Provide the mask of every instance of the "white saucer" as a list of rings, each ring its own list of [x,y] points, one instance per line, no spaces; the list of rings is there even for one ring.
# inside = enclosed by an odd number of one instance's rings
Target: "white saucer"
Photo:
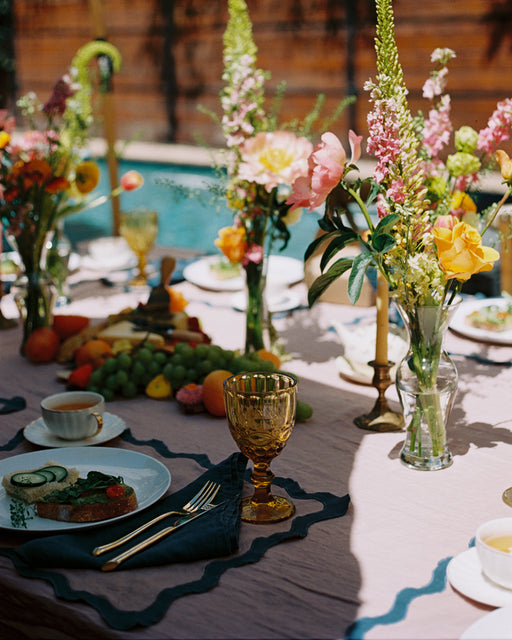
[[[268,308],[271,313],[277,313],[292,310],[300,306],[302,302],[302,297],[298,291],[288,290],[280,298],[271,299],[268,303]],[[243,291],[233,295],[231,299],[232,306],[237,310],[242,311],[246,311],[246,293]]]
[[[503,607],[495,610],[487,614],[471,625],[461,636],[459,640],[510,640],[511,636],[512,622],[512,607]]]
[[[452,559],[448,565],[447,570],[447,577],[452,586],[463,595],[483,604],[496,607],[503,607],[508,605],[512,605],[512,591],[499,586],[491,581],[482,573],[480,561],[479,561],[476,548],[473,547],[461,553]]]
[[[54,448],[85,446],[96,445],[105,442],[114,438],[121,434],[126,427],[124,420],[113,414],[103,413],[103,427],[100,432],[93,436],[82,440],[64,440],[52,434],[48,429],[42,417],[27,425],[24,429],[24,437],[30,442],[37,445]]]

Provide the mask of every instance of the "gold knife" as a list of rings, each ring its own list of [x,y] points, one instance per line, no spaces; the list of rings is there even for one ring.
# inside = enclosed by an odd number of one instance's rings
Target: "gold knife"
[[[156,533],[124,552],[105,563],[101,568],[102,571],[110,571],[116,569],[123,561],[150,546],[183,526],[207,513],[220,505],[215,505],[208,509],[192,515],[186,516],[176,521],[174,525],[167,527]]]

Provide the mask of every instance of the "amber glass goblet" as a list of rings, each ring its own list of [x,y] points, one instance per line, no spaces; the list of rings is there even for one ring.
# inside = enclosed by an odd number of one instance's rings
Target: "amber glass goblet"
[[[147,266],[147,254],[154,244],[158,231],[158,217],[155,211],[141,207],[127,212],[121,212],[120,217],[119,234],[125,238],[129,246],[137,256],[138,262],[138,274],[129,282],[133,286],[142,286],[147,285],[146,264]]]
[[[267,372],[251,372],[230,377],[224,381],[224,395],[227,417],[231,434],[241,452],[254,463],[251,480],[255,488],[253,495],[242,499],[241,506],[241,518],[245,521],[258,524],[276,522],[290,517],[296,511],[293,503],[286,498],[271,494],[271,485],[275,476],[270,470],[270,463],[282,450],[291,434],[295,420],[297,380],[288,374]]]

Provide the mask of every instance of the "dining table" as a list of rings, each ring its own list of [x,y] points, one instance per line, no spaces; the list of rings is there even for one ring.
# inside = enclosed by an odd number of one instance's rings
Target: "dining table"
[[[357,427],[355,419],[372,411],[378,394],[370,379],[360,379],[339,368],[345,347],[335,326],[354,328],[361,322],[375,322],[375,308],[320,301],[309,308],[305,282],[300,280],[288,286],[294,297],[293,307],[273,313],[273,323],[287,356],[280,367],[298,378],[298,398],[313,407],[311,418],[297,422],[283,451],[272,462],[273,490],[289,497],[295,505],[295,515],[279,523],[258,525],[235,519],[229,544],[208,550],[209,533],[207,517],[187,526],[200,529],[204,542],[186,556],[169,553],[152,562],[127,563],[108,573],[86,563],[70,564],[64,550],[79,540],[86,550],[110,541],[115,533],[132,529],[136,519],[143,520],[165,500],[191,498],[193,489],[217,472],[239,478],[241,495],[251,494],[250,463],[243,459],[230,433],[226,418],[202,413],[186,414],[174,399],[156,400],[141,392],[134,398],[117,397],[106,404],[106,411],[123,425],[109,441],[76,446],[77,464],[93,464],[104,455],[121,459],[123,454],[147,456],[169,472],[169,486],[151,505],[113,524],[105,521],[86,529],[32,531],[4,523],[0,531],[0,637],[7,639],[216,639],[443,640],[494,636],[467,635],[468,630],[500,610],[512,606],[512,592],[491,584],[481,573],[474,547],[475,530],[485,521],[512,515],[501,495],[512,482],[512,343],[494,344],[449,330],[444,345],[458,368],[458,390],[447,428],[447,439],[454,463],[446,469],[427,472],[409,468],[400,461],[405,430],[379,431]],[[40,419],[40,402],[45,396],[66,390],[61,363],[34,364],[20,354],[22,331],[20,323],[0,332],[0,470],[12,457],[38,453],[50,462],[67,449],[37,444],[26,438],[26,427]],[[233,301],[234,291],[199,285],[184,278],[171,284],[187,299],[186,314],[199,319],[203,333],[223,349],[244,350],[245,314]],[[69,303],[55,312],[87,315],[93,324],[146,301],[150,291],[79,270],[73,276]],[[385,393],[391,411],[402,412],[393,380]],[[8,295],[0,303],[9,311]],[[31,564],[31,549],[39,561]],[[2,488],[0,502],[8,500]]]

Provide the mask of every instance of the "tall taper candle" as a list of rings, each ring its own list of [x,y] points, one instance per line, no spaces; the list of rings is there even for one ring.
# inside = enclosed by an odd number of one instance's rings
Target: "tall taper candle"
[[[377,279],[377,292],[376,303],[377,315],[376,340],[375,363],[378,365],[388,365],[388,328],[389,324],[388,307],[389,303],[388,288],[388,284],[384,276],[378,270]]]

